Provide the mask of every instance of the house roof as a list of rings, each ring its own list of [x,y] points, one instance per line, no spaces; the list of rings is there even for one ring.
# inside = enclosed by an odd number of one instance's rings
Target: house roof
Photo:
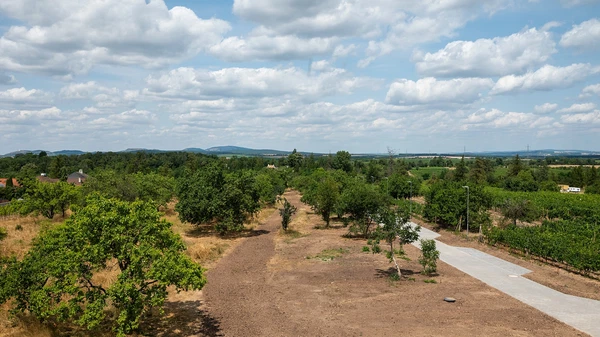
[[[0,178],[0,187],[5,187],[7,182],[8,178]],[[16,179],[17,178],[12,178],[13,186],[19,187],[20,185]]]

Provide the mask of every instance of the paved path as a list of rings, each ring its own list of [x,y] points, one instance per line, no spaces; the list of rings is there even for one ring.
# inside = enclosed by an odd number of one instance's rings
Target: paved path
[[[532,271],[484,253],[475,249],[450,246],[436,240],[437,248],[440,252],[440,260],[489,285],[513,297],[518,300],[535,308],[581,331],[596,337],[600,337],[600,301],[567,295],[520,276]],[[422,227],[420,237],[428,239],[435,239],[441,235]],[[413,244],[420,248],[419,242]]]

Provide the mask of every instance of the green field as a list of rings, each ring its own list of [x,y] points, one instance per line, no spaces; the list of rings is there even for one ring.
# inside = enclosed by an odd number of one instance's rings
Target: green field
[[[410,172],[416,176],[422,177],[423,179],[424,175],[429,174],[430,178],[434,173],[437,177],[438,176],[440,175],[442,171],[447,170],[449,169],[445,167],[423,167],[419,168],[416,168],[411,170]]]

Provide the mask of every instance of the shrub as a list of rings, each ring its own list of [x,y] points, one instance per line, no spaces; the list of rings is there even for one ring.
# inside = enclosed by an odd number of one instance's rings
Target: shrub
[[[439,258],[440,252],[436,249],[436,245],[435,240],[421,239],[420,242],[421,243],[422,255],[419,259],[419,263],[423,266],[423,274],[430,275],[437,272],[437,261]]]
[[[284,203],[283,208],[279,210],[279,212],[282,218],[282,228],[286,231],[287,231],[292,215],[296,213],[297,212],[297,208],[291,204],[288,200],[284,198]]]

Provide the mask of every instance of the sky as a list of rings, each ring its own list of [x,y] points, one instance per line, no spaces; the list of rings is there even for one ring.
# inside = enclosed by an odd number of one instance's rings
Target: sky
[[[23,149],[103,151],[117,151],[129,148],[179,149],[228,145],[314,152],[386,153],[444,152],[555,149],[600,150],[600,0],[212,0],[180,1],[144,0],[0,0],[0,154]]]

